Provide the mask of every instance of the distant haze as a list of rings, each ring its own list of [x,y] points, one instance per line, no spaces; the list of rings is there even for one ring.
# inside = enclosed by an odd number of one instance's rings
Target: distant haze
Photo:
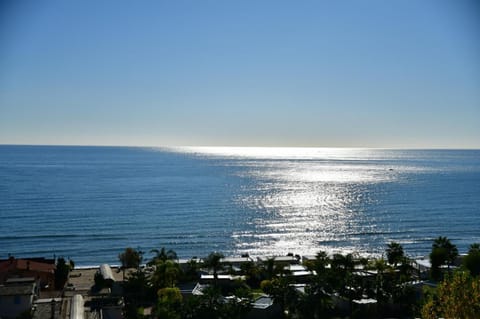
[[[25,1],[1,1],[0,11],[0,144],[143,145],[268,146],[371,147],[402,148],[480,148],[480,5],[475,1],[462,0],[388,1],[131,1]]]

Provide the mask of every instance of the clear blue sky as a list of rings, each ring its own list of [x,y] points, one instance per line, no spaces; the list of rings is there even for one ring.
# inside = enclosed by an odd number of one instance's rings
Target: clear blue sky
[[[0,0],[0,144],[173,145],[294,146],[480,148],[480,6],[477,1],[457,0],[273,1],[196,1],[48,1]]]

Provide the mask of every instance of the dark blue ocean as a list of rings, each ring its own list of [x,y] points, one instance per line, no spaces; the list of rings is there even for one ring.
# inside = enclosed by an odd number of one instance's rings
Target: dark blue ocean
[[[143,148],[125,147],[15,146],[0,146],[0,260],[11,254],[18,257],[33,256],[62,256],[71,258],[79,265],[93,265],[105,262],[118,263],[117,255],[127,246],[144,250],[148,259],[150,249],[164,247],[175,250],[181,257],[204,256],[214,250],[228,255],[282,255],[288,253],[313,254],[320,250],[382,254],[387,243],[393,240],[401,242],[410,256],[428,254],[434,237],[447,236],[464,252],[472,242],[480,242],[480,150],[396,150],[297,148]]]

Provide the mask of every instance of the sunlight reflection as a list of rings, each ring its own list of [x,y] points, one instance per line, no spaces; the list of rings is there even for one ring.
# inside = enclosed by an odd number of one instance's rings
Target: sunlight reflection
[[[361,235],[367,233],[375,235],[378,231],[374,220],[369,220],[364,212],[366,205],[375,205],[375,194],[369,186],[393,181],[399,178],[396,169],[382,165],[381,161],[375,162],[377,154],[366,149],[301,148],[194,147],[181,149],[196,156],[219,157],[231,159],[232,166],[238,158],[244,166],[246,162],[248,169],[241,171],[239,177],[254,181],[244,193],[237,195],[236,202],[242,207],[254,213],[245,221],[250,227],[235,231],[232,236],[238,254],[245,253],[252,255],[283,255],[290,252],[301,254],[314,254],[321,249],[336,247],[346,251],[362,251]]]
[[[254,255],[267,253],[281,255],[291,252],[306,254],[312,254],[316,252],[326,243],[349,241],[348,245],[342,244],[345,249],[352,249],[356,240],[346,235],[358,227],[357,219],[363,218],[356,207],[361,207],[364,202],[369,200],[367,195],[358,188],[359,182],[370,183],[378,180],[372,172],[364,171],[339,171],[332,167],[327,170],[319,171],[309,174],[307,169],[294,171],[280,166],[266,174],[255,175],[255,171],[250,172],[259,181],[257,190],[248,197],[240,198],[241,204],[259,212],[254,222],[257,226],[255,231],[236,234],[236,238],[240,252],[247,252]],[[260,243],[243,247],[242,242]],[[351,187],[353,181],[357,188]]]

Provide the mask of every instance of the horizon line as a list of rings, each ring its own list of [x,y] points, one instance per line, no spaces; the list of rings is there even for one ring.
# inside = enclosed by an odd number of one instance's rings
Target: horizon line
[[[241,145],[129,145],[107,144],[45,144],[41,143],[37,144],[23,143],[0,143],[0,146],[28,146],[49,147],[53,146],[62,147],[116,147],[120,148],[124,147],[135,148],[269,148],[314,149],[366,149],[389,150],[480,150],[480,147],[427,147],[421,146],[383,147],[359,146],[314,146],[310,145],[304,146],[300,145],[296,146],[274,145],[263,145],[261,146],[257,145],[253,146]]]

